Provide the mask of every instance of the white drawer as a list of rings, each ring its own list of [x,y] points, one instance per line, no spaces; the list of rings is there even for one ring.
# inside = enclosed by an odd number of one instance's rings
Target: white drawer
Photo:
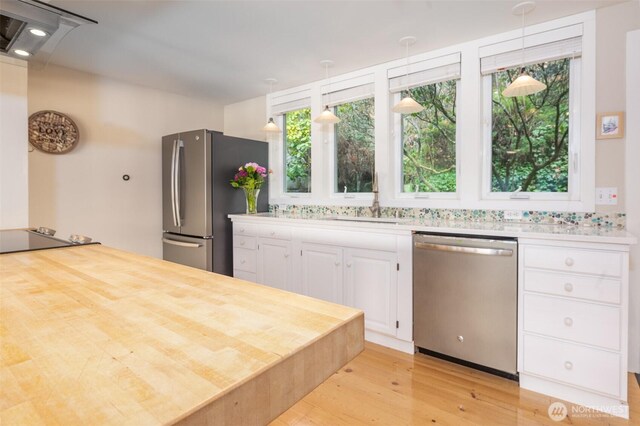
[[[244,248],[248,249],[255,250],[257,246],[257,240],[255,236],[233,235],[233,247]]]
[[[545,377],[552,380],[610,395],[617,398],[621,397],[621,387],[620,354],[586,347],[566,342],[563,342],[525,334],[524,341],[523,368],[524,372]]]
[[[524,274],[524,290],[531,291],[580,299],[585,299],[608,303],[614,303],[619,304],[621,300],[621,281],[616,279],[604,278],[599,276],[567,274],[531,269],[525,269]]]
[[[242,224],[238,224],[234,223],[233,226],[233,231],[234,235],[242,235],[257,236],[259,227],[255,225]]]
[[[532,332],[615,350],[620,349],[620,323],[621,311],[618,307],[594,304],[585,302],[562,299],[556,297],[531,294],[524,294],[524,331]]]
[[[234,248],[233,253],[233,264],[234,270],[240,270],[255,273],[256,269],[257,254],[255,250],[246,249],[242,248]]]
[[[620,277],[622,273],[623,257],[622,253],[602,250],[593,250],[573,248],[532,246],[526,246],[524,249],[524,266],[530,268],[550,269],[567,272],[574,272],[592,274],[603,276]]]
[[[252,282],[257,283],[257,275],[256,273],[248,272],[240,270],[234,270],[234,277],[243,280]]]
[[[261,237],[277,239],[290,240],[292,236],[291,228],[287,227],[279,226],[269,226],[267,227],[260,228],[259,232],[259,236]]]

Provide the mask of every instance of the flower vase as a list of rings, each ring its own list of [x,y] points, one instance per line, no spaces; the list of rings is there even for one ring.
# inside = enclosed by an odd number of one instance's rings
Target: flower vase
[[[257,202],[260,189],[248,188],[242,188],[245,194],[246,202],[246,214],[257,214]]]

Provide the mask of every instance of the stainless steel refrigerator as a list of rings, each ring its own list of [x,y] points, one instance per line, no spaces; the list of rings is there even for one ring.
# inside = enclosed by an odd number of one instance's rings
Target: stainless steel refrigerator
[[[246,209],[243,191],[233,188],[229,183],[240,165],[250,162],[256,162],[268,168],[268,143],[226,136],[219,132],[203,129],[164,136],[162,140],[163,235],[163,259],[189,266],[232,276],[232,227],[227,215],[231,213],[244,213]],[[258,211],[268,211],[268,180],[261,190],[258,202]]]

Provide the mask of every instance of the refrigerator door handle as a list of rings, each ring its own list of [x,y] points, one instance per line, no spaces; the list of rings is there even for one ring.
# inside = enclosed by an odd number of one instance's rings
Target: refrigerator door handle
[[[181,181],[181,153],[184,146],[184,142],[179,139],[176,141],[175,172],[174,178],[175,194],[175,209],[177,220],[177,226],[180,227],[182,226],[182,220],[180,199],[181,197],[180,191]]]
[[[179,241],[166,238],[163,237],[162,241],[165,243],[178,246],[192,248],[197,248],[202,247],[202,244]]]
[[[176,170],[176,160],[177,140],[173,140],[173,145],[171,161],[171,205],[172,209],[173,225],[178,228],[178,226],[176,211],[176,189],[175,184],[176,178],[175,180]]]

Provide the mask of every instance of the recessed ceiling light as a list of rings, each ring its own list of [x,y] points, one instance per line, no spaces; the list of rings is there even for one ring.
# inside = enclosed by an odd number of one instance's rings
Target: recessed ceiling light
[[[27,57],[31,55],[30,53],[24,50],[18,49],[14,49],[14,53],[18,55],[23,57]]]
[[[28,30],[31,34],[39,37],[44,37],[48,35],[48,33],[40,29],[36,28],[32,28]]]

